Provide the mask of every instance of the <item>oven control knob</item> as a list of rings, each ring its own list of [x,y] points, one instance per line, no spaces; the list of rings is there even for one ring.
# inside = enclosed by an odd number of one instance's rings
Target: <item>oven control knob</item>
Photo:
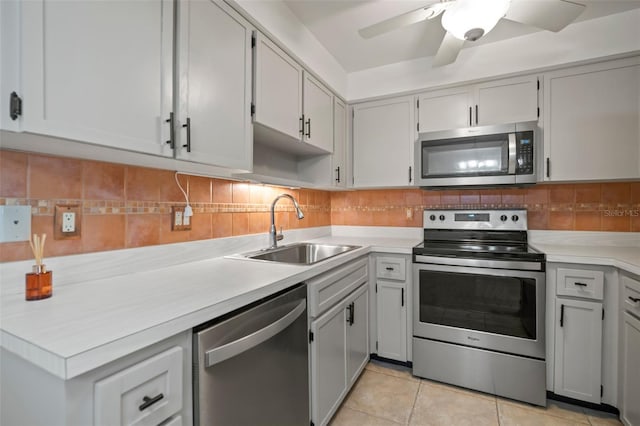
[[[503,222],[507,221],[508,217],[505,215],[501,215],[500,218],[501,221]]]
[[[444,215],[440,215],[439,217],[440,221],[444,221],[445,220],[445,216]]]
[[[436,220],[436,216],[432,214],[432,216],[431,214],[429,218],[431,221],[435,221]]]
[[[517,222],[519,220],[519,216],[518,215],[514,215],[511,217],[512,221]]]

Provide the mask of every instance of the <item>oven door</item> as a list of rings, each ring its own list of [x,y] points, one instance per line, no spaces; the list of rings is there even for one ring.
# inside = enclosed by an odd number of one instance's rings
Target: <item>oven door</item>
[[[545,313],[545,272],[462,266],[414,263],[414,285],[413,328],[415,337],[541,359],[545,357],[544,323]]]

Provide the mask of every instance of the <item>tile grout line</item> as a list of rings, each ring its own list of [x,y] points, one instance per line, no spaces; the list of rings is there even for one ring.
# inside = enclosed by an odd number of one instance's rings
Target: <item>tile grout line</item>
[[[496,396],[494,400],[495,402],[495,406],[497,418],[497,422],[498,426],[501,426],[500,412],[498,404],[498,399]]]
[[[414,398],[414,401],[412,405],[411,410],[409,417],[407,421],[407,425],[409,425],[410,424],[413,417],[415,411],[415,407],[417,403],[418,396],[423,385],[423,381],[424,380],[420,379],[418,385],[418,389]]]

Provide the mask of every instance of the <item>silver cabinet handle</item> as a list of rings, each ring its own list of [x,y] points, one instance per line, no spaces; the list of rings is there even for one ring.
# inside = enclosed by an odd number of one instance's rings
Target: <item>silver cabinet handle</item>
[[[516,137],[515,133],[509,133],[508,136],[508,174],[515,174],[516,170],[516,161],[517,163],[516,154]]]
[[[237,340],[205,352],[206,364],[207,368],[233,357],[258,345],[276,335],[285,329],[295,321],[306,309],[306,300],[302,300],[294,309],[276,321],[265,327]]]

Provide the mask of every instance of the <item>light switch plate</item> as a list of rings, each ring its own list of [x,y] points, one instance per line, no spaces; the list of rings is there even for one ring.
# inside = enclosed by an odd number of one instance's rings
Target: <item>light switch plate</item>
[[[27,241],[30,239],[31,229],[31,206],[5,206],[0,206],[0,242],[10,242]]]

